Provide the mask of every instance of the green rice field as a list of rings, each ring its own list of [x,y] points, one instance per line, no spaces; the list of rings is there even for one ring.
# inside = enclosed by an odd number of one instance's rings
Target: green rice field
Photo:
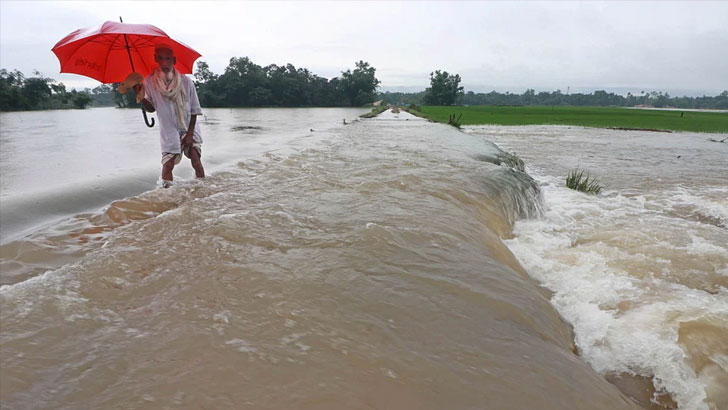
[[[638,109],[610,107],[541,106],[424,106],[412,113],[435,121],[447,123],[451,114],[456,114],[456,118],[462,114],[460,125],[497,124],[495,125],[536,125],[540,124],[581,126],[603,128],[625,128],[716,133],[728,133],[728,113]]]

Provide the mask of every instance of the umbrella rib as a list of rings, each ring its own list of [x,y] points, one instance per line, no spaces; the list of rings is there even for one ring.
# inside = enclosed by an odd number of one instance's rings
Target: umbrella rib
[[[117,51],[119,49],[124,50],[125,48],[125,44],[121,44],[123,43],[119,40],[124,34],[119,33],[115,38],[112,44],[112,48],[113,50],[116,45],[117,49],[116,47]]]
[[[138,47],[140,46],[140,42],[141,44],[145,39],[145,38],[141,36],[137,36],[133,39],[132,43],[133,47],[137,48]]]
[[[145,60],[142,58],[140,58],[144,67],[147,72],[151,72],[151,71],[147,65]],[[135,49],[135,51],[138,53],[136,54],[140,54],[138,50]]]
[[[140,48],[145,48],[154,46],[153,39],[154,38],[150,37],[137,36],[135,40],[133,42],[133,47],[137,49]]]
[[[106,57],[105,66],[103,67],[108,67],[109,61],[110,55],[111,57],[111,52],[108,52]],[[117,39],[114,39],[114,43],[116,40]],[[113,41],[112,43],[112,48],[113,46]],[[117,37],[118,39],[118,34]]]
[[[147,71],[147,72],[151,73],[153,70],[153,68],[150,68],[146,61],[144,59],[143,62],[144,66]]]
[[[115,43],[116,39],[109,41],[110,40],[105,40],[105,37],[101,36],[98,36],[94,37],[89,37],[88,42],[96,43],[101,44],[109,44],[113,47]]]
[[[148,68],[145,60],[141,54],[139,50],[139,40],[143,40],[146,38],[145,37],[138,35],[137,35],[131,39],[130,49],[130,53],[134,54],[135,53],[138,57],[138,64],[140,61],[146,71],[148,71]],[[129,40],[127,37],[127,41]]]

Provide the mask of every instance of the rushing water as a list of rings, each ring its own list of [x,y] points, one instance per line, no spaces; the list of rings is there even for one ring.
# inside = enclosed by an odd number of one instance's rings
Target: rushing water
[[[4,208],[0,218],[4,243],[9,238],[37,230],[38,225],[51,223],[83,211],[92,211],[108,204],[113,200],[138,194],[153,188],[160,172],[160,154],[158,128],[146,128],[139,110],[99,108],[85,111],[72,110],[0,113],[0,165],[2,172],[0,195]],[[205,140],[203,162],[208,172],[226,168],[231,163],[258,156],[266,152],[277,152],[284,155],[299,144],[309,142],[316,133],[341,124],[344,119],[352,120],[362,113],[363,109],[236,109],[209,110],[198,121]],[[177,177],[192,178],[194,174],[187,163],[174,170]]]
[[[486,137],[508,151],[517,153],[526,163],[528,172],[540,182],[544,194],[546,211],[542,218],[516,222],[513,238],[505,241],[531,275],[554,292],[552,301],[559,311],[575,328],[577,346],[588,362],[602,374],[639,376],[647,379],[684,409],[728,409],[728,144],[713,142],[707,134],[634,132],[586,129],[578,127],[471,127],[468,132]],[[599,196],[589,196],[566,189],[564,183],[566,174],[575,166],[588,170],[601,181],[606,190]]]
[[[638,408],[640,380],[651,381],[684,409],[725,408],[726,258],[725,181],[717,173],[675,186],[669,180],[652,191],[677,190],[667,203],[646,191],[631,191],[625,175],[604,195],[594,198],[565,191],[557,183],[569,143],[550,128],[485,128],[468,134],[404,114],[386,113],[372,120],[353,120],[363,110],[205,110],[203,160],[211,175],[204,181],[190,180],[189,162],[180,164],[178,183],[171,189],[153,189],[159,170],[156,131],[144,129],[136,111],[98,109],[86,111],[1,114],[2,186],[0,265],[0,401],[5,409],[180,408],[333,408],[486,408],[597,409]],[[569,133],[588,157],[588,143],[629,134],[579,129]],[[690,155],[704,160],[721,159],[720,147],[696,147]],[[491,140],[519,153],[536,179],[523,172],[523,163],[499,149]],[[635,166],[626,173],[638,180],[652,177]],[[622,150],[640,157],[627,139]]]

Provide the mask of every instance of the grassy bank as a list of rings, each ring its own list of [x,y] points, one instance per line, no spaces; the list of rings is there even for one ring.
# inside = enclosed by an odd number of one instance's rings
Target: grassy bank
[[[370,112],[360,115],[361,118],[371,118],[389,109],[390,108],[386,105],[381,105],[383,106],[374,106]]]
[[[602,128],[616,128],[723,133],[728,133],[728,114],[722,113],[682,111],[649,110],[603,107],[543,106],[423,106],[412,113],[439,122],[447,123],[452,114],[461,115],[460,125],[494,124],[499,125],[537,125],[541,124],[560,125],[569,125]]]

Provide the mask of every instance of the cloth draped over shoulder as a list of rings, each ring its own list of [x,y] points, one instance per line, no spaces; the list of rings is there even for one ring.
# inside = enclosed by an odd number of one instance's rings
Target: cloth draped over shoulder
[[[194,84],[188,76],[179,74],[177,70],[172,70],[172,79],[168,81],[164,72],[157,67],[144,81],[145,98],[150,101],[155,108],[160,130],[160,145],[163,153],[181,153],[180,135],[186,132],[192,115],[201,115],[202,112]],[[198,144],[202,143],[200,122],[196,123],[193,135],[194,142]]]
[[[188,124],[184,122],[186,118],[185,106],[187,102],[187,96],[184,89],[180,73],[173,68],[170,72],[173,78],[168,83],[166,73],[158,67],[150,74],[151,83],[160,94],[165,98],[173,102],[176,109],[178,130],[186,132]]]

